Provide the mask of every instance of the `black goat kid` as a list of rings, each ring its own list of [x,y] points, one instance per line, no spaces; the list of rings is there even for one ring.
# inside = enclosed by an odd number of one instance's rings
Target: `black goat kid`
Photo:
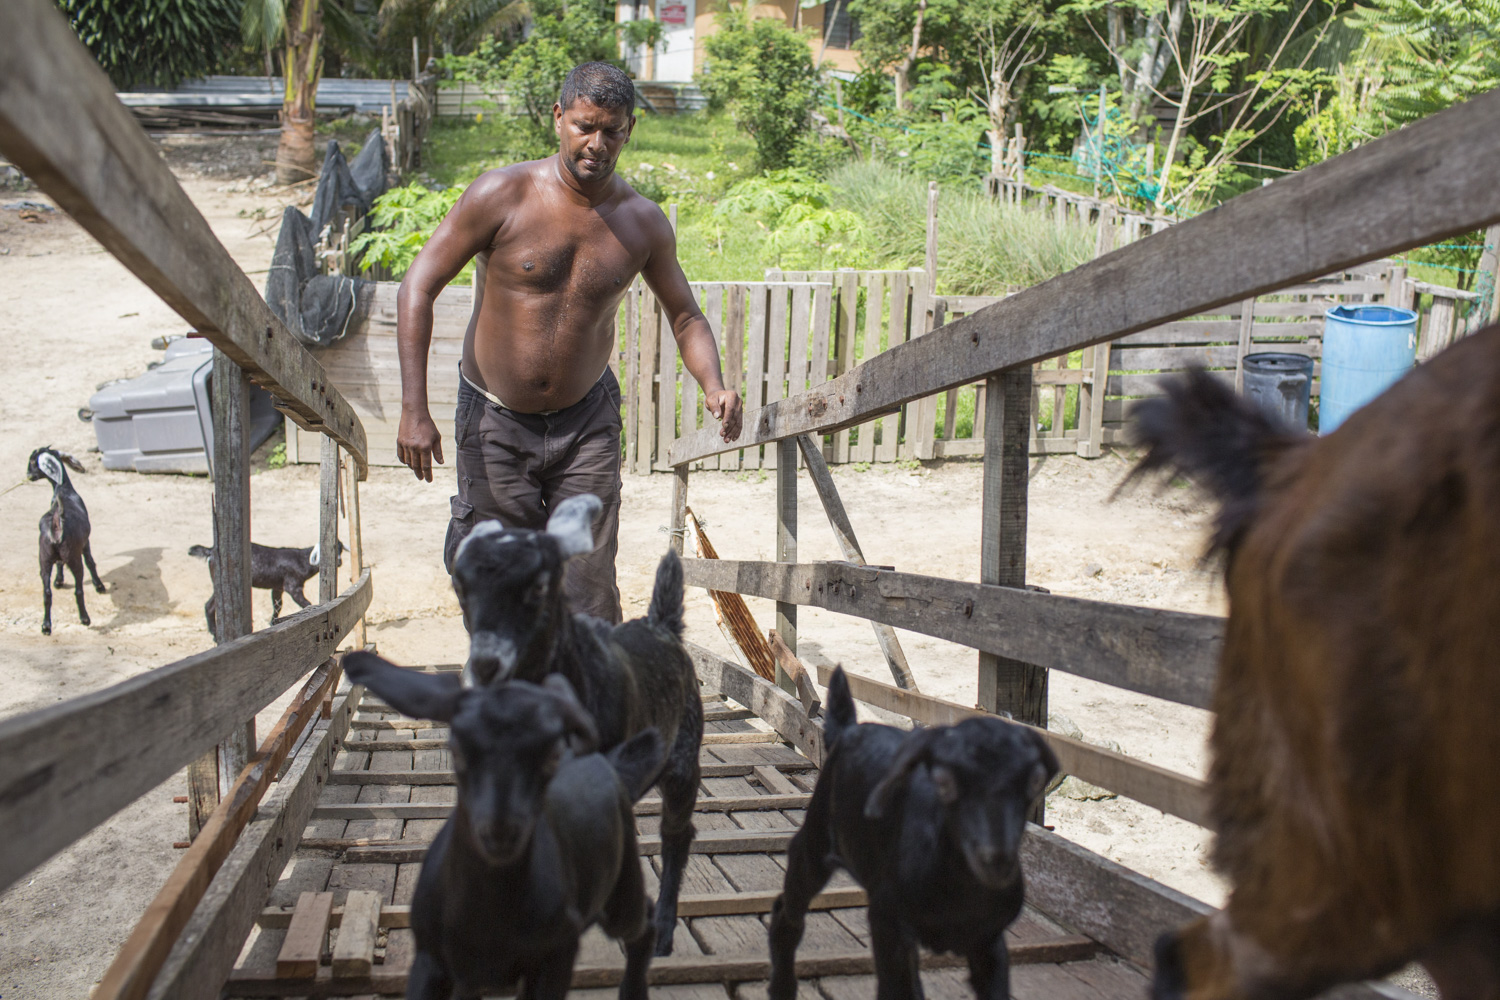
[[[306,581],[317,575],[320,569],[320,558],[315,546],[302,548],[274,547],[251,543],[251,587],[271,590],[273,615],[270,624],[275,624],[281,617],[283,593],[289,594],[299,608],[308,608],[311,603],[302,590]],[[187,554],[208,561],[212,573],[214,550],[212,546],[192,545]],[[205,603],[204,610],[209,630],[216,636],[216,594]],[[337,565],[341,565],[343,547],[341,542],[337,542]]]
[[[83,587],[85,565],[96,593],[106,593],[106,587],[100,579],[90,546],[90,522],[85,504],[73,486],[67,472],[68,467],[82,474],[86,468],[70,455],[50,447],[35,449],[29,458],[26,477],[27,482],[45,478],[53,484],[52,504],[39,523],[39,563],[43,589],[44,613],[41,631],[45,635],[51,635],[52,587],[64,587],[64,566],[72,571],[80,623],[85,626],[92,624],[86,609]],[[55,584],[51,577],[55,567]]]
[[[559,502],[545,531],[504,529],[497,521],[482,522],[461,542],[453,560],[453,582],[471,639],[470,655],[463,674],[466,685],[485,685],[515,679],[540,682],[554,672],[567,678],[598,727],[601,749],[617,746],[650,726],[658,730],[670,750],[659,783],[663,800],[661,820],[662,876],[655,914],[656,955],[671,954],[680,886],[694,832],[692,818],[700,778],[699,753],[703,729],[702,703],[694,666],[682,643],[683,589],[681,561],[670,549],[660,562],[647,615],[616,626],[570,610],[562,585],[567,558],[593,550],[592,521],[602,504],[595,496],[584,494]]]
[[[1022,910],[1023,886],[1018,853],[1028,810],[1059,767],[1051,749],[1034,732],[994,717],[969,718],[958,724],[906,732],[886,725],[855,724],[855,707],[841,667],[829,680],[824,731],[827,754],[801,829],[790,844],[783,892],[774,905],[770,931],[772,1000],[793,1000],[797,992],[795,953],[802,936],[808,905],[840,865],[866,889],[879,1000],[921,998],[917,945],[967,957],[971,982],[980,1000],[1009,1000],[1009,958],[1003,932]]]
[[[631,806],[654,780],[664,758],[661,736],[649,727],[605,756],[594,752],[597,731],[565,679],[551,676],[543,686],[511,681],[483,689],[462,689],[458,676],[408,671],[362,651],[347,655],[342,663],[352,682],[363,684],[405,715],[447,723],[458,791],[455,809],[427,852],[413,897],[411,918],[417,949],[408,980],[408,1000],[468,998],[514,989],[529,1000],[563,1000],[569,990],[580,936],[594,923],[626,946],[627,964],[618,994],[624,1000],[645,1000],[653,937]]]

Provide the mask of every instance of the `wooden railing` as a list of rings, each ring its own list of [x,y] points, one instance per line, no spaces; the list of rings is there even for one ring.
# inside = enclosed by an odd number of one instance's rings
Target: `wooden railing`
[[[672,446],[674,544],[680,544],[691,464],[731,449],[764,445],[777,451],[777,562],[687,559],[684,577],[690,585],[775,600],[778,634],[796,651],[796,607],[810,605],[959,642],[979,651],[978,708],[1045,728],[1047,672],[1054,669],[1198,708],[1209,708],[1223,626],[1221,619],[1055,596],[1025,587],[1028,456],[1034,364],[1191,317],[1228,311],[1259,296],[1314,287],[1300,285],[1397,252],[1491,224],[1500,218],[1500,190],[1490,180],[1495,155],[1500,153],[1500,91],[1495,91],[1117,250],[1057,278],[990,304],[798,394],[748,410],[740,438],[723,443],[713,427],[682,435]],[[807,451],[823,436],[978,380],[984,382],[984,479],[979,584],[924,577],[844,563],[798,564],[796,441]],[[1084,752],[1050,735],[1069,773],[1201,824],[1207,820],[1200,783],[1094,747]],[[927,722],[949,722],[972,710],[889,685],[854,678],[856,697]],[[826,507],[836,492],[824,468],[808,465]],[[1366,290],[1373,295],[1393,287],[1381,281]],[[1252,333],[1246,308],[1236,325]]]
[[[363,644],[363,619],[373,588],[362,562],[357,488],[367,464],[364,427],[317,361],[283,326],[210,229],[54,4],[44,0],[9,0],[0,11],[0,151],[215,347],[213,379],[216,647],[78,699],[0,722],[0,827],[8,846],[0,855],[0,890],[181,769],[190,765],[190,810],[201,833],[95,993],[99,997],[145,996],[169,953],[221,984],[236,956],[216,933],[176,940],[194,910],[212,926],[238,930],[240,942],[261,901],[258,892],[245,907],[246,885],[262,888],[285,861],[284,837],[239,842],[279,765],[305,735],[302,752],[277,789],[272,820],[295,839],[326,770],[347,715],[327,714],[339,676],[332,654],[349,634]],[[319,604],[253,634],[250,622],[248,388],[251,381],[269,390],[287,417],[322,436]],[[315,669],[316,673],[258,751],[254,737],[254,714]],[[336,549],[340,493],[348,509],[350,586],[339,595]],[[160,995],[206,995],[189,984]]]

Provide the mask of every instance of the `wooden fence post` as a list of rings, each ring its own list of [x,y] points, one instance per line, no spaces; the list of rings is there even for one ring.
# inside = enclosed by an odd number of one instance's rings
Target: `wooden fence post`
[[[1030,421],[1032,393],[1031,365],[1025,365],[989,376],[986,382],[980,583],[1020,588],[1025,586]],[[978,705],[989,712],[1008,712],[1018,721],[1045,728],[1048,714],[1047,669],[992,654],[978,654]],[[1042,805],[1039,801],[1033,817],[1040,822]]]
[[[364,568],[362,546],[362,537],[358,485],[358,464],[349,454],[340,454],[340,462],[347,523],[350,540],[349,550],[350,568],[349,577],[351,581],[358,581]],[[363,649],[367,643],[366,621],[362,614],[352,633],[354,650]]]
[[[788,438],[777,442],[776,482],[777,486],[776,556],[777,562],[792,563],[797,562],[797,478],[798,448],[794,438]],[[794,656],[797,649],[797,604],[785,602],[776,602],[776,630]],[[790,693],[796,694],[794,683],[778,665],[776,682]]]
[[[1080,402],[1080,422],[1077,435],[1077,455],[1087,458],[1096,458],[1103,454],[1103,423],[1112,347],[1109,341],[1092,346],[1093,370],[1089,387],[1087,427],[1083,423],[1083,406]],[[1098,225],[1095,258],[1103,257],[1114,249],[1114,207],[1106,205],[1101,207]]]
[[[215,639],[218,644],[227,643],[253,631],[250,597],[250,501],[248,431],[248,381],[240,367],[216,348],[213,354],[212,419],[214,433],[212,471],[214,490],[214,556],[211,566],[215,601]],[[194,840],[226,789],[232,785],[255,748],[255,721],[253,717],[220,744],[189,767],[189,837]]]
[[[338,444],[329,436],[321,434],[321,451],[319,521],[319,603],[327,603],[337,596],[337,578],[338,554],[337,550],[338,504]]]

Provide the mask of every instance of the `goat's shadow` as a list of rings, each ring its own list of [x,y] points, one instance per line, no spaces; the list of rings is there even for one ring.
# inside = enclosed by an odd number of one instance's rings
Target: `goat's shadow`
[[[171,613],[176,603],[170,597],[162,576],[161,563],[163,547],[148,547],[110,555],[129,557],[130,561],[100,575],[107,588],[107,595],[96,595],[90,585],[85,585],[85,596],[91,600],[100,600],[107,597],[114,605],[114,617],[102,628],[109,629],[128,624],[154,621]]]

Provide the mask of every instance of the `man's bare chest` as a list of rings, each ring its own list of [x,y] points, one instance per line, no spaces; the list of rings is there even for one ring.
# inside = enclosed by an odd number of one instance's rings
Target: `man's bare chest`
[[[547,213],[527,213],[502,229],[489,253],[487,276],[501,279],[509,288],[543,294],[562,294],[590,296],[613,296],[623,291],[645,264],[648,257],[645,238],[610,226],[607,220],[594,215],[560,216]]]

